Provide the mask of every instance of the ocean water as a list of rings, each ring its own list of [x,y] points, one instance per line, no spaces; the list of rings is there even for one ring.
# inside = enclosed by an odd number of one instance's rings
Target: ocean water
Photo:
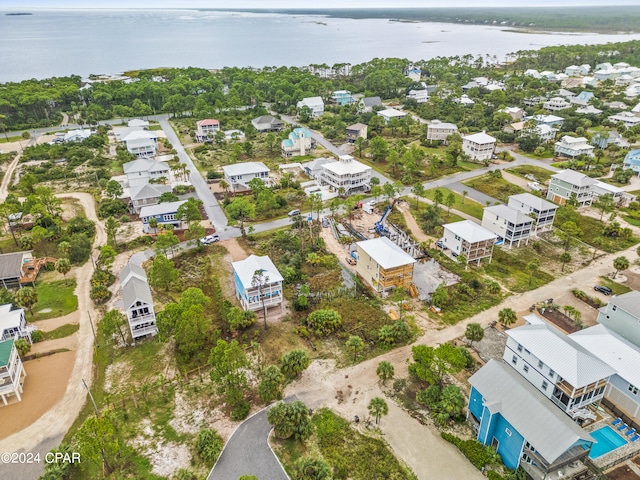
[[[321,16],[181,10],[59,10],[55,11],[35,11],[31,16],[7,16],[0,10],[0,82],[76,74],[82,75],[121,72],[131,69],[162,67],[187,67],[221,68],[227,66],[302,66],[311,64],[360,63],[376,57],[398,57],[416,60],[443,56],[488,54],[503,60],[508,53],[560,44],[591,44],[640,39],[640,34],[609,35],[589,34],[542,34],[516,33],[504,27],[432,23],[403,23],[380,19],[329,18]]]

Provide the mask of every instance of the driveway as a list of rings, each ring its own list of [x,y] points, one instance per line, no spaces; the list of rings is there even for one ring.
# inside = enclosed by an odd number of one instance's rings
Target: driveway
[[[209,475],[207,480],[228,480],[237,479],[244,475],[254,475],[260,479],[277,480],[290,480],[270,446],[268,440],[272,427],[267,420],[268,407],[252,416],[239,425],[226,444],[221,454]]]

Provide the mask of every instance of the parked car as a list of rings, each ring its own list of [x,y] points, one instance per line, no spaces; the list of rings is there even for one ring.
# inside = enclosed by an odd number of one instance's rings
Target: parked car
[[[349,256],[347,256],[346,259],[347,263],[351,265],[356,265],[357,263],[357,262],[353,257]]]
[[[290,211],[288,214],[289,217],[292,217],[300,215],[300,213],[301,213],[299,209],[297,209]]]
[[[204,237],[200,239],[200,243],[204,245],[207,245],[220,241],[220,239],[219,235],[215,234],[216,235],[209,235]]]
[[[459,255],[460,254],[454,251],[451,252],[452,257],[457,258]]]
[[[436,246],[442,249],[443,250],[448,250],[448,248],[441,239],[436,242]]]
[[[327,217],[323,217],[322,222],[322,227],[324,228],[328,228],[330,224],[329,221],[329,219]]]
[[[594,290],[599,292],[607,296],[611,295],[613,293],[611,289],[608,287],[600,285],[596,285],[595,287],[594,285]]]

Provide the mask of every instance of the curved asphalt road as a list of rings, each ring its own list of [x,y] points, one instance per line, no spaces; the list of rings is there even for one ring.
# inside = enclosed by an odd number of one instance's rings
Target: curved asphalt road
[[[269,446],[268,439],[272,427],[267,420],[268,407],[252,416],[239,425],[228,441],[209,475],[207,480],[235,480],[244,475],[256,475],[259,479],[272,480],[290,480],[279,461]]]

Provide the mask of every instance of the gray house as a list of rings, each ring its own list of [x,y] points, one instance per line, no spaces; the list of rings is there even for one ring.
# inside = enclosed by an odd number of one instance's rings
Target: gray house
[[[282,130],[284,125],[282,121],[279,119],[270,115],[266,115],[255,118],[251,122],[254,127],[259,132],[278,132]]]
[[[640,292],[633,290],[625,294],[613,296],[607,305],[599,309],[598,322],[639,347],[640,347]]]
[[[359,100],[358,106],[358,110],[363,113],[371,112],[373,111],[373,107],[378,106],[383,106],[383,104],[380,97],[366,97]]]
[[[151,292],[149,287],[144,269],[137,265],[130,263],[120,272],[120,281],[122,288],[124,310],[127,317],[132,337],[134,341],[139,338],[151,335],[152,336],[156,335],[158,331],[156,324],[156,320]]]
[[[584,174],[568,169],[559,172],[551,176],[548,192],[546,198],[560,205],[564,205],[573,197],[579,206],[590,206],[593,199],[593,191],[592,186],[597,182]]]
[[[130,196],[131,202],[130,206],[133,213],[139,214],[142,207],[150,205],[157,205],[162,194],[172,192],[172,187],[168,185],[152,184],[144,184],[130,189]]]
[[[513,195],[509,197],[508,206],[516,209],[525,214],[532,216],[535,220],[534,233],[539,230],[550,229],[553,225],[558,206],[541,198],[529,193],[522,193],[524,194]]]

